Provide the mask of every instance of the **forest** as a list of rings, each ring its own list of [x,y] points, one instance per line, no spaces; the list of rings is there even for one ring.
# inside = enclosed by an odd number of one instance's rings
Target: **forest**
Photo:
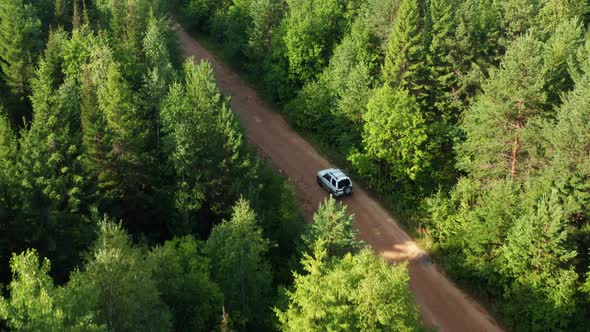
[[[448,275],[486,304],[507,329],[518,331],[587,331],[590,327],[590,145],[590,2],[586,0],[251,0],[175,0],[176,15],[183,25],[218,48],[219,53],[253,82],[283,113],[294,127],[312,139],[359,180],[381,196],[411,229],[419,228],[422,241]]]
[[[272,169],[246,141],[245,132],[230,106],[230,98],[221,93],[210,63],[184,58],[176,33],[175,2],[161,0],[0,0],[0,331],[313,331],[317,330],[412,331],[424,329],[410,286],[406,263],[388,264],[357,238],[354,220],[343,204],[327,198],[316,210],[313,224],[307,226],[297,204],[292,184]]]
[[[416,235],[448,275],[488,307],[506,329],[517,331],[588,331],[590,323],[590,1],[579,0],[0,0],[0,285],[0,331],[269,331],[364,330],[414,331],[424,329],[411,292],[406,264],[389,265],[358,241],[353,219],[342,204],[328,199],[317,208],[312,225],[305,225],[291,185],[255,154],[207,62],[184,59],[175,31],[177,22],[212,45],[282,111],[295,128],[320,145],[357,180],[378,194],[409,227],[424,230]]]

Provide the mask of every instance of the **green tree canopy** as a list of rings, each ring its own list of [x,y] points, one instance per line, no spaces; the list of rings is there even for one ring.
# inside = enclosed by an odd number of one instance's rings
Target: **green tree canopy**
[[[541,28],[550,31],[563,22],[576,18],[581,21],[583,20],[590,10],[590,5],[587,1],[581,0],[541,0],[542,8],[540,9],[539,16],[540,21],[539,24]]]
[[[286,292],[288,307],[284,309],[274,308],[283,331],[315,331],[319,330],[342,331],[414,331],[423,329],[420,322],[420,317],[417,306],[413,302],[413,296],[409,287],[409,278],[405,264],[392,266],[373,254],[368,248],[355,255],[349,253],[341,258],[329,259],[324,242],[318,241],[312,255],[306,253],[302,262],[306,274],[295,274],[294,290]]]
[[[29,250],[19,255],[13,255],[11,266],[13,274],[13,279],[9,287],[10,291],[10,299],[0,298],[0,318],[7,322],[12,331],[28,331],[32,332],[51,331],[86,332],[93,332],[106,331],[103,327],[92,322],[92,316],[80,317],[73,319],[71,313],[67,312],[68,305],[63,305],[63,300],[61,296],[62,288],[57,288],[49,275],[50,263],[47,259],[40,260],[35,250]]]
[[[156,282],[153,277],[151,268],[142,249],[132,245],[128,235],[119,224],[116,224],[104,218],[99,224],[99,231],[98,238],[91,249],[83,269],[72,274],[67,295],[71,307],[77,307],[70,310],[82,311],[86,310],[96,315],[96,322],[103,324],[111,331],[168,331],[172,328],[170,311],[160,298],[160,293]]]
[[[23,116],[30,117],[28,111],[22,110],[22,106],[26,104],[28,95],[30,91],[30,80],[33,75],[37,54],[42,48],[43,43],[41,39],[41,23],[37,16],[37,11],[33,4],[23,0],[1,0],[0,5],[0,62],[1,76],[11,94],[14,109],[11,108],[11,119],[14,124],[21,124]],[[21,112],[17,111],[21,107]]]
[[[574,297],[578,277],[572,266],[568,267],[568,263],[576,256],[576,251],[568,247],[567,242],[568,235],[566,230],[568,219],[561,205],[557,191],[553,191],[550,195],[542,197],[535,209],[519,218],[509,233],[503,250],[504,256],[503,271],[515,279],[504,295],[509,305],[519,303],[519,309],[511,308],[509,315],[512,325],[517,328],[521,326],[535,329],[543,329],[556,330],[565,329],[575,310],[576,303]]]
[[[1,208],[0,218],[5,217],[17,202],[17,193],[16,188],[18,181],[18,173],[15,161],[17,160],[18,152],[18,144],[16,136],[8,119],[4,113],[4,109],[0,107],[0,210]]]
[[[296,76],[298,81],[303,82],[309,81],[316,77],[327,64],[334,47],[337,43],[346,26],[344,3],[335,0],[321,1],[303,1],[287,0],[289,10],[284,22],[286,29],[284,39],[287,49],[287,56],[289,60],[290,73]]]
[[[32,75],[37,52],[42,48],[42,41],[40,40],[41,24],[38,18],[36,9],[33,5],[22,0],[3,0],[0,4],[0,48],[0,57],[2,60],[0,67],[2,69],[3,77],[14,94],[23,99],[29,91],[28,86],[29,80]]]
[[[7,321],[8,325],[15,331],[34,331],[63,330],[63,314],[56,302],[55,296],[56,290],[53,281],[49,275],[50,265],[49,261],[45,258],[41,263],[34,249],[19,255],[14,255],[11,260],[11,266],[13,273],[13,279],[9,287],[10,293],[10,300],[0,297],[0,318]]]
[[[422,63],[426,62],[428,37],[426,9],[423,3],[417,0],[403,0],[398,10],[397,16],[392,29],[383,67],[383,81],[393,88],[399,88],[407,90],[417,99],[421,106],[426,106],[426,96],[428,88],[428,73]]]
[[[391,179],[402,183],[423,178],[422,174],[430,169],[431,155],[427,125],[416,98],[404,90],[395,90],[386,85],[376,91],[368,105],[368,110],[364,118],[366,122],[363,135],[363,141],[365,149],[364,155],[356,155],[351,157],[361,172],[366,172],[362,159],[367,158],[375,163],[366,165],[371,168],[379,165],[379,171],[384,175],[382,180]]]
[[[502,13],[503,26],[507,36],[507,42],[524,34],[536,24],[535,19],[541,7],[541,0],[499,0],[495,2],[498,10]]]
[[[203,209],[207,209],[215,216],[224,216],[229,215],[230,200],[237,199],[248,178],[247,171],[252,163],[251,159],[246,150],[242,130],[237,118],[228,107],[228,101],[223,98],[216,82],[211,65],[205,62],[196,65],[192,59],[188,59],[184,66],[184,84],[177,83],[172,85],[163,106],[162,115],[162,128],[165,135],[164,142],[171,166],[174,170],[176,179],[176,207],[184,217],[185,227],[195,227],[188,224],[191,216],[198,212],[204,213]]]
[[[429,65],[434,97],[434,106],[443,121],[450,123],[455,123],[460,115],[461,102],[458,96],[460,73],[465,71],[464,64],[461,60],[462,54],[459,53],[459,43],[457,42],[456,31],[458,27],[458,21],[456,17],[459,6],[459,2],[452,0],[432,0],[430,4],[429,12],[431,25],[430,30],[431,39],[428,51],[427,60]]]
[[[526,135],[527,125],[535,119],[543,116],[547,95],[544,89],[543,54],[543,43],[537,40],[532,33],[528,33],[516,40],[508,50],[499,68],[491,70],[489,79],[484,86],[484,92],[471,109],[466,112],[463,127],[467,136],[465,142],[460,145],[459,166],[476,178],[503,178],[508,177],[514,179],[525,177],[531,171],[532,165],[529,153],[535,137]]]
[[[586,155],[590,148],[590,137],[586,129],[590,124],[590,99],[589,95],[590,75],[590,58],[586,54],[590,43],[586,43],[586,45],[580,48],[578,64],[570,69],[575,80],[575,88],[563,96],[563,103],[557,110],[555,122],[545,128],[544,136],[548,143],[546,155],[551,158],[548,166],[544,170],[540,182],[542,190],[546,190],[547,186],[552,186],[558,189],[564,195],[568,197],[566,211],[571,214],[573,219],[580,218],[587,218],[590,214],[590,161]],[[580,223],[577,227],[583,227],[584,223]]]
[[[215,327],[220,320],[223,296],[217,285],[210,280],[210,262],[201,252],[202,244],[195,241],[193,237],[188,236],[181,238],[177,238],[167,242],[162,246],[155,247],[149,254],[148,261],[153,270],[153,277],[161,294],[162,301],[170,308],[174,322],[174,331],[209,331]]]
[[[362,242],[358,241],[358,233],[354,223],[354,216],[347,214],[346,207],[341,202],[337,202],[332,196],[320,204],[313,217],[313,222],[309,227],[306,233],[302,236],[305,244],[309,252],[313,251],[317,242],[321,241],[324,245],[328,255],[331,256],[342,257],[348,253],[356,253],[362,247]]]
[[[25,186],[32,196],[31,201],[41,206],[33,206],[33,210],[38,208],[75,213],[79,210],[83,193],[83,181],[81,167],[79,160],[81,152],[78,148],[81,142],[80,132],[80,93],[75,83],[69,80],[63,84],[52,80],[56,68],[52,68],[51,57],[48,53],[47,57],[41,60],[36,76],[33,82],[33,94],[31,98],[34,111],[33,121],[28,131],[23,133],[22,142],[21,171],[25,173]]]
[[[262,237],[262,231],[257,224],[255,213],[250,207],[248,202],[242,199],[235,204],[231,220],[225,221],[213,229],[204,249],[206,254],[211,260],[211,271],[213,280],[218,283],[224,295],[224,305],[235,326],[241,328],[248,326],[261,326],[264,322],[260,320],[268,310],[270,304],[269,299],[272,277],[269,264],[265,256],[268,251],[268,240]]]

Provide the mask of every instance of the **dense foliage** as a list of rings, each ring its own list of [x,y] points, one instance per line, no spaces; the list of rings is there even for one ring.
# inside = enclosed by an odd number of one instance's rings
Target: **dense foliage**
[[[410,295],[407,271],[402,267],[389,267],[367,250],[355,257],[361,245],[356,242],[352,217],[332,200],[319,207],[317,227],[304,226],[291,185],[262,162],[246,143],[243,129],[218,87],[211,65],[194,59],[183,61],[174,25],[168,13],[176,4],[162,0],[0,0],[0,284],[0,326],[1,331],[149,331],[276,330],[282,327],[273,309],[289,302],[282,289],[298,292],[293,279],[305,276],[300,261],[303,252],[323,241],[331,241],[327,249],[339,251],[331,260],[341,273],[354,268],[358,272],[376,265],[396,287],[379,296],[386,300],[378,310],[384,318],[373,320],[370,303],[358,301],[356,321],[369,327],[419,324],[416,307]],[[282,8],[265,0],[252,5],[266,12],[243,22],[244,13],[252,11],[248,2],[236,3],[193,1],[187,10],[216,34],[234,38],[236,57],[247,43],[260,52],[267,47],[267,30]],[[322,61],[335,44],[315,53],[316,63],[309,63],[301,47],[300,72],[314,72],[325,65]],[[340,11],[340,3],[334,2],[327,13],[317,5],[318,15],[328,21],[337,16],[342,23],[333,32],[344,33],[346,18]],[[251,22],[256,39],[239,39],[243,24]],[[313,31],[299,21],[307,8],[302,8],[301,17],[292,23],[308,33]],[[364,280],[359,275],[345,283],[348,288]],[[323,44],[331,35],[325,34],[314,39]],[[210,16],[221,9],[225,16]],[[289,47],[298,48],[295,38]],[[403,314],[392,316],[399,307]]]
[[[221,46],[224,55],[257,81],[260,89],[281,106],[293,125],[318,139],[356,175],[391,202],[417,226],[427,228],[427,240],[449,273],[491,304],[507,326],[516,330],[587,330],[590,325],[590,295],[588,288],[590,269],[590,159],[589,114],[590,36],[588,29],[590,5],[586,0],[382,0],[354,1],[225,0],[208,7],[203,0],[177,0],[178,7],[192,9],[177,12],[191,28],[205,34]],[[287,313],[281,317],[284,326],[291,326]]]
[[[406,285],[409,281],[405,265],[392,266],[366,249],[354,256],[348,252],[342,259],[335,259],[328,254],[323,241],[317,241],[313,255],[306,254],[302,261],[306,275],[295,274],[295,291],[287,293],[289,304],[286,310],[275,309],[283,331],[310,331],[326,329],[333,331],[421,331],[419,314],[412,302],[414,297]]]

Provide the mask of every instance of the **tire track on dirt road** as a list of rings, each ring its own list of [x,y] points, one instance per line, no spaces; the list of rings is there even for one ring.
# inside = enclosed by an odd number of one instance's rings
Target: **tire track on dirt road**
[[[470,298],[439,271],[416,244],[397,224],[387,211],[368,195],[363,189],[356,185],[354,195],[342,200],[354,216],[361,238],[379,254],[390,262],[409,261],[410,284],[425,323],[432,327],[436,326],[442,331],[502,331],[499,326],[483,307]],[[233,110],[240,118],[247,131],[248,141],[258,147],[263,155],[283,174],[292,179],[298,199],[309,222],[317,205],[328,195],[325,191],[317,186],[315,176],[317,170],[334,167],[296,132],[289,126],[279,113],[257,96],[256,91],[241,80],[239,76],[179,27],[178,34],[186,56],[194,56],[196,60],[205,59],[211,63],[223,93],[232,97],[231,106]]]

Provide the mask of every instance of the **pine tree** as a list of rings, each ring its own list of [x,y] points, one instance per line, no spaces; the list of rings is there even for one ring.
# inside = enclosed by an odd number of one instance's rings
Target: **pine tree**
[[[94,192],[92,199],[99,207],[103,202],[108,204],[121,195],[116,178],[113,161],[110,155],[113,144],[113,135],[110,129],[105,115],[101,108],[98,97],[98,86],[103,85],[106,80],[104,77],[112,57],[109,49],[103,46],[92,49],[90,56],[90,64],[83,67],[81,74],[82,92],[81,112],[82,134],[82,144],[84,151],[82,163],[86,176],[95,186],[90,192]]]
[[[459,99],[458,90],[459,80],[458,73],[465,71],[465,68],[459,68],[461,54],[457,53],[458,47],[456,40],[455,33],[457,26],[456,12],[458,5],[455,0],[431,0],[429,10],[431,26],[431,41],[429,47],[427,59],[430,70],[430,80],[432,83],[434,98],[434,107],[441,121],[451,124],[456,123],[460,116],[462,103]]]
[[[334,0],[322,1],[295,1],[287,0],[289,10],[284,22],[286,29],[284,37],[289,65],[290,73],[296,77],[297,81],[305,83],[316,77],[326,65],[329,58],[346,25],[344,18],[345,10],[339,2]]]
[[[78,149],[80,138],[76,130],[79,126],[79,93],[73,83],[69,82],[61,86],[57,91],[48,86],[51,81],[44,74],[44,65],[42,61],[38,76],[34,83],[34,93],[32,98],[35,111],[33,122],[29,130],[24,135],[22,139],[22,152],[20,166],[21,171],[25,174],[25,182],[31,196],[30,201],[34,211],[45,211],[49,213],[62,212],[77,213],[80,207],[83,181],[79,159],[81,153]]]
[[[400,6],[397,13],[397,17],[392,30],[391,36],[385,57],[385,63],[383,66],[383,81],[387,84],[394,88],[400,88],[408,90],[418,101],[421,106],[429,106],[428,95],[430,88],[428,85],[428,74],[424,65],[426,60],[427,48],[427,31],[425,10],[422,3],[417,0],[404,0]]]
[[[63,32],[52,33],[45,56],[41,61],[36,76],[32,82],[33,94],[31,98],[34,110],[33,121],[29,130],[22,135],[22,154],[20,158],[20,170],[25,174],[24,178],[31,195],[30,201],[34,210],[41,209],[50,212],[62,212],[77,213],[80,207],[82,191],[82,179],[79,158],[81,151],[77,148],[80,144],[79,91],[71,80],[61,85],[59,52],[64,37]]]
[[[188,226],[190,216],[200,210],[205,200],[205,183],[212,169],[208,165],[210,158],[204,157],[209,150],[214,138],[212,126],[213,126],[211,113],[218,108],[221,101],[221,97],[214,80],[211,69],[208,65],[202,64],[197,67],[191,62],[186,62],[185,67],[185,86],[178,83],[172,85],[164,103],[161,115],[163,132],[166,136],[164,142],[169,161],[174,170],[176,181],[176,190],[175,197],[177,210],[184,216],[184,227]],[[198,168],[199,172],[195,172]]]
[[[479,180],[464,180],[458,189],[463,196],[458,206],[459,212],[449,221],[454,223],[451,227],[451,236],[447,243],[448,250],[452,250],[453,245],[459,241],[461,252],[460,256],[455,253],[453,263],[458,265],[451,270],[458,275],[473,278],[474,285],[480,285],[487,288],[489,281],[500,283],[499,263],[502,257],[502,246],[505,242],[506,236],[517,220],[524,212],[523,201],[519,185],[509,180],[499,180],[487,182],[484,188]],[[495,288],[488,291],[496,295],[501,295]]]
[[[47,60],[52,52],[47,52],[47,57],[41,60],[37,74],[32,84],[33,88],[32,103],[35,111],[32,123],[21,135],[21,153],[16,160],[22,179],[20,183],[23,188],[20,198],[22,206],[19,212],[19,230],[22,234],[22,246],[34,246],[45,256],[50,257],[56,267],[56,278],[65,278],[68,270],[76,264],[79,250],[87,246],[92,228],[88,223],[83,222],[80,216],[91,203],[86,199],[87,179],[85,178],[81,162],[80,109],[80,91],[76,83],[69,79],[61,84],[51,77],[55,69]],[[16,246],[21,251],[23,247]]]
[[[0,233],[4,235],[0,239],[0,257],[9,257],[17,245],[15,239],[21,238],[19,234],[22,229],[21,217],[22,199],[21,175],[16,164],[19,155],[17,138],[9,121],[0,104]],[[0,267],[0,274],[5,275],[9,275],[9,271],[5,270],[8,267],[5,261]]]
[[[381,183],[392,181],[399,181],[406,184],[410,181],[423,179],[426,172],[431,169],[431,156],[427,125],[416,98],[405,90],[394,90],[386,85],[375,92],[373,98],[369,101],[368,110],[364,118],[366,122],[363,135],[363,140],[366,157],[375,162],[372,167],[377,166],[382,174]],[[355,162],[358,167],[363,168],[361,158]]]
[[[146,142],[152,148],[153,162],[150,167],[155,189],[154,199],[161,202],[159,211],[173,210],[173,198],[171,194],[174,181],[167,170],[165,151],[163,147],[161,110],[169,89],[171,82],[176,79],[176,72],[171,62],[171,52],[175,51],[168,47],[167,34],[171,28],[165,20],[156,18],[151,11],[143,44],[143,51],[145,55],[147,71],[144,75],[141,89],[138,94],[138,101],[146,123],[149,127]]]
[[[213,329],[217,325],[220,309],[222,305],[223,296],[218,286],[210,280],[210,263],[202,253],[202,244],[197,242],[191,236],[176,238],[152,250],[148,257],[148,264],[153,266],[153,278],[156,282],[163,302],[167,304],[171,311],[174,323],[174,331],[207,331]]]
[[[453,0],[432,0],[429,8],[430,22],[430,42],[427,59],[429,69],[433,115],[424,117],[429,120],[428,132],[431,139],[430,145],[432,146],[434,171],[431,176],[437,185],[454,182],[455,175],[453,146],[460,136],[458,124],[466,104],[466,96],[461,93],[461,79],[469,70],[470,62],[462,60],[463,54],[460,49],[466,45],[461,45],[456,34],[458,27],[457,11],[460,4]]]
[[[284,310],[274,308],[282,331],[308,331],[321,330],[342,331],[346,330],[363,331],[419,331],[424,329],[420,322],[419,314],[409,287],[409,277],[405,265],[392,266],[373,254],[368,248],[356,255],[347,254],[341,259],[328,259],[325,249],[321,243],[317,243],[312,256],[306,253],[302,261],[306,274],[295,273],[295,281],[294,290],[285,292],[290,303]]]
[[[353,216],[347,214],[346,208],[342,203],[336,204],[335,198],[330,198],[321,203],[318,208],[313,217],[313,221],[308,230],[302,237],[309,252],[313,251],[317,242],[321,241],[323,244],[328,256],[342,257],[349,253],[356,253],[362,247],[362,242],[357,241],[358,233],[355,227]]]
[[[137,1],[111,1],[109,10],[110,24],[110,30],[112,37],[119,41],[114,46],[116,60],[121,64],[121,71],[125,78],[133,84],[141,83],[142,73],[145,69],[143,65],[142,50],[142,43],[147,26],[148,18],[146,14],[150,12],[150,1],[142,0]]]
[[[544,88],[547,92],[547,111],[552,111],[557,108],[560,103],[562,95],[573,88],[574,83],[568,71],[568,63],[577,49],[580,47],[583,41],[583,29],[577,19],[563,20],[557,24],[545,44],[544,58],[545,80],[545,86]]]
[[[526,33],[531,28],[535,26],[535,19],[537,16],[541,7],[541,0],[499,0],[498,3],[502,14],[502,18],[504,25],[504,29],[506,32],[506,39],[504,42],[505,46],[514,39]]]
[[[577,22],[574,20],[561,23],[545,43],[540,42],[533,32],[518,38],[510,47],[499,69],[491,70],[489,79],[484,87],[484,93],[466,115],[463,127],[467,135],[467,141],[461,145],[459,152],[473,151],[460,155],[460,164],[477,177],[499,177],[522,178],[546,165],[546,158],[542,156],[544,142],[540,133],[542,120],[553,116],[563,92],[571,89],[573,82],[567,68],[568,63],[581,41],[581,31]],[[510,90],[510,86],[518,88]]]
[[[43,72],[43,79],[47,80],[48,88],[54,89],[58,89],[61,84],[65,82],[66,76],[64,73],[64,55],[66,54],[65,50],[70,42],[67,32],[61,27],[50,31],[47,43],[41,59],[38,65],[38,68],[35,74],[38,75]],[[32,86],[42,84],[39,77],[34,77]]]
[[[248,202],[242,199],[236,203],[231,220],[225,221],[213,229],[204,249],[206,254],[211,260],[211,271],[213,279],[220,286],[225,298],[224,305],[236,327],[243,328],[247,326],[260,326],[266,314],[270,298],[271,274],[270,267],[265,256],[268,249],[268,241],[262,237],[262,231],[257,224],[255,212],[251,209]]]
[[[132,232],[149,226],[143,223],[158,222],[145,217],[154,206],[151,202],[151,193],[155,179],[151,165],[155,164],[155,155],[156,147],[150,140],[154,128],[149,115],[143,112],[128,82],[124,79],[119,64],[113,59],[113,54],[108,46],[102,45],[92,50],[88,72],[89,76],[85,78],[83,93],[83,110],[82,114],[87,171],[92,175],[98,175],[98,188],[105,204],[109,206],[114,215],[124,216]]]
[[[70,24],[73,22],[71,14],[71,2],[73,1],[75,7],[76,0],[55,0],[53,8],[54,8],[54,20],[55,26],[60,26],[70,28]]]
[[[143,44],[143,51],[145,55],[148,71],[143,80],[142,93],[144,102],[142,106],[147,114],[147,119],[157,127],[151,131],[157,137],[150,137],[150,140],[155,140],[159,156],[160,153],[160,130],[161,122],[159,112],[162,102],[165,98],[170,84],[176,76],[176,72],[172,65],[170,51],[167,46],[166,33],[167,26],[165,21],[156,18],[151,11],[147,29]]]
[[[503,251],[505,261],[501,269],[514,280],[505,295],[506,301],[517,308],[512,308],[510,318],[515,327],[529,327],[534,330],[539,329],[545,329],[556,330],[566,328],[567,322],[571,319],[576,307],[574,296],[576,290],[578,277],[573,267],[569,265],[577,253],[573,248],[568,248],[567,243],[568,233],[566,229],[568,221],[556,190],[549,195],[542,197],[535,209],[530,213],[523,216],[518,220],[508,235]]]
[[[98,56],[96,51],[92,50],[99,48],[101,44],[101,42],[92,32],[88,25],[83,25],[81,28],[73,30],[69,39],[66,40],[62,48],[61,56],[63,59],[62,71],[64,76],[76,81],[78,84],[82,85],[83,79],[82,71],[87,71],[86,75],[90,73],[87,69],[89,64],[92,62],[91,59],[92,52],[95,52],[94,58]]]
[[[165,30],[169,29],[165,20],[156,18],[152,10],[150,13],[147,25],[147,29],[143,41],[143,51],[149,70],[158,70],[158,75],[162,77],[163,82],[166,87],[173,77],[174,71],[172,64],[172,57],[170,53],[172,51],[168,48],[167,31]]]
[[[243,132],[237,119],[227,105],[227,101],[222,98],[210,65],[204,62],[196,66],[190,58],[184,65],[185,78],[184,85],[176,84],[172,86],[163,106],[162,119],[165,146],[177,178],[176,203],[178,210],[183,214],[185,227],[196,212],[208,212],[219,218],[229,215],[227,207],[232,200],[237,199],[248,178],[247,171],[252,160],[245,150]]]
[[[204,189],[200,181],[202,172],[190,172],[195,169],[202,169],[202,167],[197,168],[200,162],[207,161],[203,158],[200,158],[199,153],[203,145],[199,143],[199,136],[203,134],[203,127],[207,122],[198,121],[191,111],[191,105],[182,86],[177,83],[172,85],[163,105],[162,116],[162,130],[166,135],[164,139],[164,144],[169,163],[174,170],[174,177],[176,181],[175,196],[176,209],[182,214],[184,227],[189,227],[189,216],[201,208],[204,198]]]
[[[472,103],[475,96],[481,93],[481,87],[487,77],[490,67],[498,65],[501,57],[505,52],[504,37],[505,33],[503,29],[501,13],[497,2],[484,0],[463,0],[458,6],[456,14],[457,26],[455,34],[459,65],[455,68],[460,84],[457,93],[468,105]]]
[[[552,156],[551,167],[548,171],[549,178],[563,191],[570,194],[577,204],[577,210],[582,211],[586,215],[590,215],[590,159],[586,152],[590,150],[590,135],[587,129],[590,124],[590,42],[587,41],[584,47],[580,48],[580,66],[579,71],[571,69],[575,82],[575,88],[564,96],[564,102],[556,113],[557,120],[554,126],[547,128],[546,137],[550,139]]]
[[[133,246],[128,235],[119,224],[114,223],[105,218],[99,222],[99,230],[98,237],[87,256],[87,260],[83,268],[72,273],[70,280],[63,292],[62,297],[66,303],[67,311],[79,315],[93,315],[95,322],[104,326],[110,331],[168,331],[172,328],[170,311],[160,298],[160,294],[152,273],[152,266],[148,263],[145,255],[141,249]]]
[[[573,19],[577,19],[582,22],[590,10],[590,4],[584,0],[541,0],[542,6],[539,12],[539,24],[540,28],[546,31],[552,31],[560,24],[566,21],[569,21]]]
[[[531,34],[526,34],[515,41],[508,50],[500,67],[491,71],[489,79],[484,86],[484,92],[473,107],[466,112],[463,127],[466,134],[466,141],[460,145],[459,165],[477,179],[500,179],[508,177],[514,179],[525,177],[532,171],[529,156],[530,149],[534,142],[535,137],[526,134],[528,123],[544,115],[544,107],[547,97],[544,88],[545,79],[543,69],[543,45]]]
[[[0,60],[0,66],[2,77],[14,99],[16,105],[21,106],[27,103],[26,98],[30,92],[29,81],[33,75],[34,71],[34,64],[37,57],[37,52],[42,48],[42,42],[40,37],[41,31],[41,23],[37,17],[37,14],[34,6],[22,0],[2,0],[0,3]],[[11,115],[14,123],[21,124],[21,117],[30,115],[25,110]]]
[[[0,108],[0,218],[3,219],[14,213],[10,212],[16,207],[18,199],[16,186],[18,182],[18,170],[15,163],[18,155],[18,144],[16,136],[13,129],[4,113],[3,108]],[[0,227],[5,226],[1,222]]]
[[[113,170],[108,157],[111,144],[106,119],[99,107],[96,92],[96,88],[92,78],[91,70],[86,67],[82,73],[81,102],[82,147],[83,149],[82,164],[86,177],[93,186],[90,190],[91,195],[90,199],[97,204],[106,199],[107,201],[114,199],[114,195],[110,194],[113,187],[115,187]]]
[[[99,106],[105,117],[107,124],[113,135],[113,157],[117,159],[126,159],[130,162],[140,162],[140,155],[144,150],[145,130],[142,125],[140,116],[133,99],[132,92],[123,77],[116,63],[111,61],[107,68],[106,77],[100,77],[96,81],[101,83],[98,87],[97,94]]]
[[[81,19],[79,10],[78,5],[78,0],[74,0],[73,7],[72,22],[72,26],[73,30],[79,29],[81,25]]]
[[[506,259],[505,268],[508,273],[517,277],[529,273],[538,273],[549,277],[554,270],[559,268],[576,256],[576,252],[566,246],[568,234],[567,229],[568,219],[560,201],[558,192],[554,190],[550,195],[546,195],[541,198],[536,207],[531,213],[523,215],[516,223],[507,238],[507,244],[504,248],[504,255]]]
[[[384,174],[387,180],[395,179],[407,185],[417,180],[419,189],[412,192],[430,191],[442,182],[447,182],[454,174],[452,159],[447,157],[452,153],[452,145],[457,131],[453,124],[459,116],[459,109],[456,76],[458,72],[454,57],[454,12],[451,4],[443,1],[433,1],[431,5],[413,0],[406,0],[400,5],[389,42],[382,71],[385,87],[377,90],[369,102],[369,109],[365,117],[366,122],[364,140],[364,149],[372,160],[381,160],[379,175]],[[363,168],[367,160],[353,155],[352,159],[357,159],[356,164]],[[402,104],[410,105],[415,104],[409,109],[403,110]],[[393,139],[395,143],[388,143],[388,139]],[[377,153],[382,155],[376,159]],[[425,172],[431,172],[428,177]]]

